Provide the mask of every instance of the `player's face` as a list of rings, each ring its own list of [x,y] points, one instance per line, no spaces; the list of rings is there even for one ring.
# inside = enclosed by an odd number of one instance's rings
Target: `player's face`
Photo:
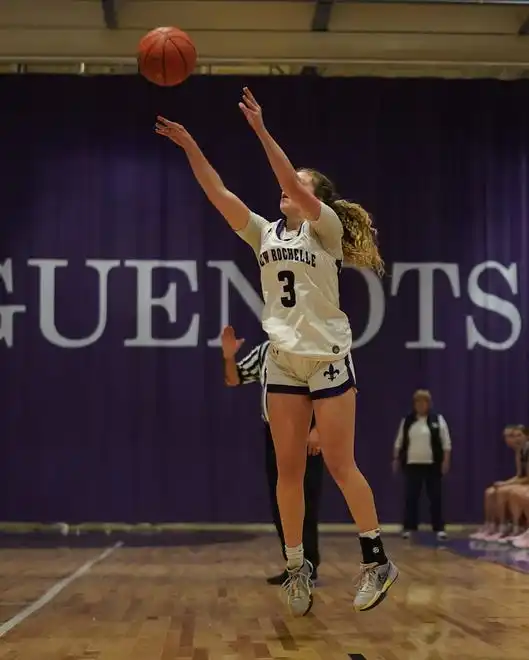
[[[295,204],[282,192],[280,203],[280,211],[286,216],[293,215],[301,215],[301,209]],[[297,173],[298,179],[302,185],[314,193],[314,184],[311,175],[307,172],[302,170]]]
[[[511,448],[515,446],[513,429],[506,429],[504,432],[504,439],[506,444]]]
[[[415,408],[415,412],[422,417],[428,414],[430,410],[430,402],[422,396],[418,396],[413,403],[413,407]]]
[[[429,409],[429,401],[423,397],[417,397],[414,402],[414,408],[416,413],[420,416],[424,416],[428,415]]]
[[[513,433],[512,438],[513,444],[516,448],[520,446],[525,442],[525,438],[524,433],[520,430],[514,430]]]

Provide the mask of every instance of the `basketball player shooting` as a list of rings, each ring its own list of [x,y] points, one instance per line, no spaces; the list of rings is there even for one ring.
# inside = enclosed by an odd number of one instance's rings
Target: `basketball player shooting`
[[[350,353],[352,340],[349,321],[339,304],[338,274],[343,261],[383,273],[383,263],[376,243],[376,232],[369,215],[362,207],[339,198],[330,179],[311,169],[295,170],[287,157],[265,127],[261,108],[248,88],[244,88],[240,108],[262,145],[282,191],[280,208],[283,218],[271,223],[253,212],[228,189],[185,127],[158,116],[156,131],[183,148],[196,178],[210,201],[224,217],[233,230],[254,250],[261,269],[261,282],[265,303],[262,322],[270,341],[266,378],[268,409],[278,466],[277,496],[284,533],[288,576],[284,586],[292,615],[304,616],[312,607],[312,566],[304,557],[302,538],[304,514],[303,484],[306,462],[306,441],[313,409],[326,465],[342,493],[358,527],[362,557],[361,572],[353,604],[356,610],[369,610],[380,603],[398,576],[398,568],[385,556],[372,490],[354,461],[356,381]]]

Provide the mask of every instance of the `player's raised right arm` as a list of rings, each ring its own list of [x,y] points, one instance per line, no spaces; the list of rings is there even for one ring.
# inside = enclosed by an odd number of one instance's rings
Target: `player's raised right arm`
[[[204,191],[209,200],[224,217],[233,230],[238,232],[246,229],[249,222],[250,214],[250,210],[242,200],[229,190],[225,186],[221,178],[206,158],[196,143],[192,147],[186,150],[186,154],[192,170],[198,182]]]
[[[224,217],[234,231],[238,232],[243,231],[247,228],[250,220],[250,209],[237,196],[227,189],[221,178],[209,162],[194,139],[182,125],[170,121],[158,115],[155,131],[159,134],[168,138],[176,144],[183,148],[185,152],[195,177],[210,201]]]

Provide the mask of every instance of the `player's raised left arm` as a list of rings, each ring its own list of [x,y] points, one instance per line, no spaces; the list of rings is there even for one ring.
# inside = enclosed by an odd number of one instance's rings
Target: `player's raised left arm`
[[[283,192],[297,205],[302,209],[307,220],[314,222],[319,220],[322,210],[322,203],[314,196],[310,190],[302,185],[292,164],[285,153],[265,127],[262,114],[262,109],[249,89],[245,87],[243,91],[243,98],[239,105],[248,122],[260,140],[280,186]]]

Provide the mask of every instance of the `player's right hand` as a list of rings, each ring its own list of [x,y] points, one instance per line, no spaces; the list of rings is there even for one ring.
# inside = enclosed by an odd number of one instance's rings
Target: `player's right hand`
[[[234,357],[244,342],[246,340],[236,338],[235,332],[232,326],[227,326],[222,330],[221,341],[223,356],[226,359],[230,359]]]

